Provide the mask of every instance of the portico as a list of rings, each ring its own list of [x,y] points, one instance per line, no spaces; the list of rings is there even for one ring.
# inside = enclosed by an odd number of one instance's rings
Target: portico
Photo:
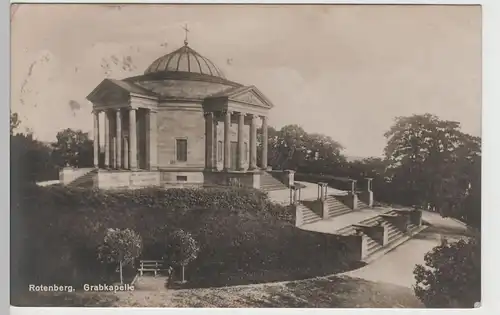
[[[155,154],[151,154],[155,149],[156,145],[155,141],[156,130],[152,127],[156,125],[156,111],[149,108],[132,108],[128,107],[102,108],[97,107],[93,109],[94,125],[94,167],[115,170],[154,170],[158,167]],[[101,134],[100,133],[100,116],[103,116],[104,122],[104,161],[101,166],[99,159],[101,146],[100,145]]]
[[[226,110],[227,111],[205,112],[206,132],[206,170],[213,171],[217,171],[221,170],[217,166],[218,154],[222,152],[222,171],[231,172],[236,172],[255,171],[261,169],[267,169],[267,147],[268,143],[267,136],[267,116],[263,116],[256,114]],[[260,164],[257,163],[257,138],[258,120],[262,120],[260,125],[262,132],[262,146]],[[217,135],[215,131],[221,123],[223,127],[223,139],[217,142]],[[237,141],[232,141],[231,132],[231,127],[234,121],[237,123],[236,136]],[[222,150],[216,145],[222,143]],[[248,137],[248,143],[245,141]]]
[[[238,172],[255,172],[262,169],[267,170],[267,152],[268,142],[267,131],[269,110],[274,106],[253,86],[238,87],[203,100],[203,107],[206,125],[205,133],[206,137],[206,170],[211,171]],[[257,158],[258,132],[259,127],[261,131],[261,149],[259,163]]]

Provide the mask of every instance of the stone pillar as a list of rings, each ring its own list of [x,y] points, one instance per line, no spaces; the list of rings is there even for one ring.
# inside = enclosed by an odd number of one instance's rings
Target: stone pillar
[[[120,169],[121,167],[122,169],[122,114],[120,109],[119,108],[116,112],[116,154],[115,152],[116,160],[116,168]]]
[[[367,182],[367,189],[360,194],[360,199],[367,204],[369,208],[373,207],[374,197],[373,199],[372,183],[372,179],[370,178],[366,178]]]
[[[238,143],[238,170],[242,171],[244,169],[244,122],[245,114],[239,111],[238,116],[238,133],[237,137]]]
[[[284,175],[284,180],[288,187],[294,186],[294,175],[295,171],[293,170],[285,170],[283,171]]]
[[[230,160],[231,156],[230,155],[230,135],[231,117],[231,113],[230,111],[226,111],[224,121],[224,170],[229,170],[230,168],[231,161]]]
[[[110,164],[110,117],[110,113],[109,111],[105,111],[104,129],[105,129],[104,137],[105,145],[105,159],[104,164],[105,168],[109,168]]]
[[[128,139],[129,138],[125,137],[123,139],[123,153],[124,151],[123,160],[123,165],[124,169],[129,169],[129,150]]]
[[[93,134],[94,136],[93,143],[94,167],[97,168],[99,167],[99,155],[100,151],[99,142],[99,111],[95,110],[93,113],[94,119],[94,127]]]
[[[212,115],[213,121],[213,135],[212,154],[212,164],[213,170],[218,170],[218,163],[219,165],[218,156],[218,134],[217,130],[218,126],[218,118],[216,113],[213,113],[213,117]]]
[[[156,170],[158,167],[157,141],[157,112],[152,110],[148,110],[147,129],[147,135],[148,143],[147,141],[148,165],[150,170]]]
[[[117,138],[113,136],[111,140],[112,146],[111,144],[113,155],[112,153],[113,159],[112,164],[114,169],[116,169],[118,168],[117,159],[118,154],[117,149]]]
[[[129,136],[130,140],[129,147],[129,159],[130,169],[132,170],[136,170],[138,166],[137,161],[137,140],[136,119],[136,109],[130,109],[129,112]]]
[[[257,160],[256,147],[257,134],[256,123],[256,119],[255,115],[251,115],[250,136],[250,145],[249,143],[250,149],[250,162],[249,169],[254,171],[257,167],[256,160]]]
[[[205,156],[206,160],[205,165],[206,169],[210,170],[214,170],[214,153],[213,155],[215,137],[214,136],[215,132],[214,131],[214,112],[209,112],[205,114]]]
[[[327,188],[328,184],[324,182],[318,182],[318,199],[323,200],[325,200],[327,196]]]
[[[262,148],[261,165],[262,169],[267,170],[268,147],[268,127],[267,116],[263,116],[262,119]]]

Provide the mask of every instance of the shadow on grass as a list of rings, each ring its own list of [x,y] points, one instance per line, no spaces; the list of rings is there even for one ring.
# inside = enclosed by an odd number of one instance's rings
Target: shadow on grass
[[[209,272],[211,271],[193,273],[188,279],[189,281],[185,283],[181,283],[174,281],[170,282],[167,288],[175,289],[211,288],[244,285],[301,280],[325,276],[361,268],[367,264],[360,262],[353,262],[347,263],[340,261],[316,261],[316,263],[308,266],[298,266],[295,268],[277,268],[270,270],[266,270],[262,269],[258,270],[239,270],[220,272]]]
[[[416,298],[411,289],[395,285],[352,278],[331,276],[331,277],[309,279],[309,280],[291,282],[283,284],[274,284],[252,287],[223,288],[211,291],[202,290],[186,291],[180,291],[176,298],[177,304],[183,307],[248,307],[271,308],[368,308],[387,308],[391,307],[402,308],[421,308],[425,306]]]

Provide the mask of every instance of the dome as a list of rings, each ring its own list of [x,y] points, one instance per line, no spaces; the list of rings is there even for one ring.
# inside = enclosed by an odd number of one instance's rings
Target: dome
[[[171,72],[184,72],[208,75],[223,78],[225,78],[221,71],[215,66],[215,64],[192,49],[186,44],[184,46],[172,52],[157,59],[147,68],[144,74]]]

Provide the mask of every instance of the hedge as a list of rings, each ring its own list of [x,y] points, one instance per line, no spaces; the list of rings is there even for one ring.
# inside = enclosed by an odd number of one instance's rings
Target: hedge
[[[117,266],[104,266],[97,261],[96,249],[102,242],[107,228],[133,229],[142,237],[144,248],[143,259],[160,259],[165,250],[164,237],[169,231],[180,228],[190,232],[200,245],[199,257],[188,266],[188,274],[193,277],[216,275],[220,272],[235,272],[243,270],[294,268],[318,264],[325,256],[329,265],[334,266],[338,260],[337,253],[330,243],[326,248],[324,236],[302,231],[292,226],[290,209],[271,203],[265,193],[254,189],[232,188],[190,189],[165,189],[153,188],[125,191],[102,191],[83,188],[53,187],[37,187],[31,186],[24,189],[20,195],[13,199],[11,220],[12,224],[11,255],[12,277],[18,284],[37,283],[79,284],[107,280]]]

